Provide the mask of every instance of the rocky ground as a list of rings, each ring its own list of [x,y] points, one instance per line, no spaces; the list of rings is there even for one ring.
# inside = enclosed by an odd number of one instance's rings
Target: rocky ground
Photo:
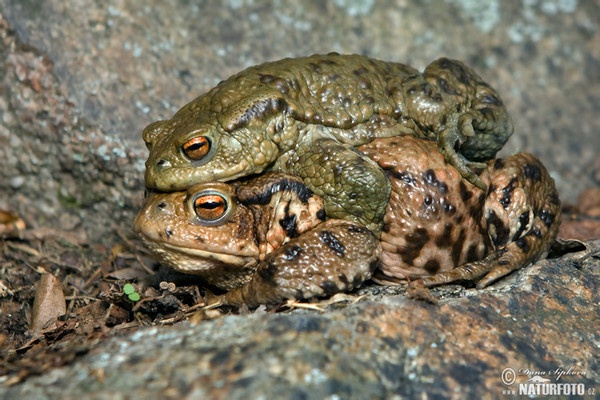
[[[283,388],[286,398],[369,398],[416,396],[423,391],[436,398],[503,397],[536,374],[560,383],[582,383],[589,397],[600,390],[598,371],[598,255],[600,220],[600,121],[597,116],[600,88],[600,5],[598,1],[494,2],[434,1],[425,8],[419,1],[246,2],[230,0],[217,7],[182,1],[177,3],[73,0],[33,3],[0,0],[0,269],[0,397],[11,398],[125,398],[140,394],[150,398],[193,397],[227,398],[270,397]],[[544,161],[556,181],[565,205],[561,237],[586,241],[558,259],[542,261],[483,291],[456,286],[435,290],[439,305],[408,299],[402,289],[371,286],[331,302],[250,310],[201,310],[202,292],[180,277],[158,269],[131,233],[130,224],[142,200],[145,147],[140,137],[143,126],[154,120],[168,117],[182,105],[242,68],[268,60],[331,51],[366,54],[377,58],[405,62],[420,68],[441,55],[464,60],[500,91],[515,121],[516,131],[503,152],[531,151]],[[133,301],[125,284],[130,282],[142,300]],[[516,382],[508,386],[511,369],[515,372]]]

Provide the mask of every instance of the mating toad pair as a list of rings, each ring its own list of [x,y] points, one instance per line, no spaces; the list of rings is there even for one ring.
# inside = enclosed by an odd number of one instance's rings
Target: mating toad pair
[[[386,285],[419,278],[426,287],[458,280],[474,280],[481,287],[546,255],[560,224],[560,204],[554,183],[539,160],[530,154],[521,153],[504,159],[493,159],[512,133],[512,122],[498,94],[473,71],[456,60],[438,59],[421,72],[405,65],[380,61],[357,55],[328,54],[273,62],[246,69],[180,109],[171,119],[150,124],[142,133],[150,152],[146,165],[146,185],[152,190],[133,227],[161,261],[178,270],[200,276],[209,284],[228,291],[217,299],[223,304],[262,304],[329,295],[355,288],[369,278]]]

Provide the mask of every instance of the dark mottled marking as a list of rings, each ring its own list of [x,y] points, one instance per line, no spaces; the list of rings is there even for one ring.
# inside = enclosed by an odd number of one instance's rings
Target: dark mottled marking
[[[343,274],[339,274],[338,276],[338,280],[344,284],[347,287],[350,282],[347,277]]]
[[[482,98],[480,100],[481,103],[494,105],[499,107],[503,105],[502,101],[498,97],[491,94],[487,94]]]
[[[530,250],[530,245],[526,237],[523,237],[516,240],[515,243],[524,253],[528,253]]]
[[[455,267],[459,265],[461,255],[466,237],[466,230],[461,228],[458,239],[452,244],[451,256],[453,264]]]
[[[490,196],[491,194],[491,193],[495,192],[497,188],[496,185],[492,184],[491,183],[488,187],[487,196]]]
[[[525,211],[519,217],[519,218],[518,222],[519,226],[512,239],[513,241],[520,237],[527,227],[529,223],[530,219],[529,218],[529,212]]]
[[[398,252],[405,263],[412,266],[415,258],[418,257],[422,249],[428,242],[430,238],[429,234],[427,230],[423,228],[417,228],[411,233],[406,235],[406,246],[398,251]]]
[[[499,266],[505,265],[509,265],[510,263],[510,261],[506,260],[500,260],[502,261],[498,261],[497,265],[501,265]]]
[[[467,187],[463,180],[461,180],[459,186],[459,190],[462,201],[465,202],[469,200],[473,195],[473,192],[467,189]]]
[[[438,236],[435,241],[436,246],[437,246],[441,248],[448,247],[452,244],[452,235],[453,225],[447,222],[444,226],[444,230],[442,234],[443,235]]]
[[[272,257],[270,257],[267,261],[262,268],[258,268],[257,272],[260,277],[266,282],[274,283],[273,282],[274,277],[277,273],[278,269],[277,265]]]
[[[283,252],[285,260],[290,261],[292,261],[297,258],[300,253],[304,250],[300,247],[296,245],[293,246],[290,246],[285,248]]]
[[[512,197],[512,193],[514,190],[518,181],[518,177],[513,177],[510,181],[507,186],[505,186],[502,190],[502,197],[499,201],[506,210],[511,203]]]
[[[539,217],[546,226],[549,227],[552,225],[555,219],[555,215],[551,213],[547,210],[542,210],[539,215]]]
[[[429,206],[433,204],[433,200],[432,196],[428,195],[424,197],[423,203],[425,206]]]
[[[330,75],[329,75],[328,79],[330,82],[334,82],[338,80],[339,78],[339,74],[335,73]]]
[[[500,220],[495,212],[493,212],[486,218],[488,225],[492,226],[493,225],[496,229],[496,238],[492,239],[495,245],[501,245],[506,244],[508,240],[508,236],[510,232],[508,227]]]
[[[456,211],[456,207],[452,204],[451,204],[447,198],[443,198],[442,201],[443,205],[443,209],[446,214],[450,216],[454,214]]]
[[[326,230],[324,230],[319,233],[320,240],[331,250],[339,257],[344,257],[345,253],[345,247],[333,233]]]
[[[494,118],[495,110],[487,107],[483,108],[481,108],[477,110],[478,113],[483,115],[484,119],[487,120],[493,120]]]
[[[468,249],[465,262],[469,262],[476,261],[479,257],[478,250],[478,246],[475,244],[471,244]]]
[[[195,240],[201,243],[205,243],[205,239],[200,235],[199,235],[195,237]]]
[[[369,232],[369,231],[366,227],[358,225],[350,225],[348,228],[348,232],[353,233],[359,233],[361,234]]]
[[[433,169],[429,169],[424,172],[423,177],[426,183],[433,186],[437,186],[438,181],[434,171]]]
[[[364,281],[365,279],[362,274],[357,273],[353,278],[352,283],[352,288],[356,288],[361,285]],[[375,268],[371,269],[374,270],[374,269]]]
[[[530,179],[533,181],[540,181],[542,177],[542,172],[538,165],[531,164],[525,164],[523,167],[524,174],[526,178]]]
[[[393,170],[391,174],[392,176],[393,177],[404,182],[405,183],[409,185],[414,186],[416,182],[416,180],[410,173],[403,171],[401,171]]]
[[[389,223],[384,223],[384,224],[382,228],[382,232],[388,233],[390,232],[391,224]]]
[[[447,123],[447,115],[445,114],[443,115],[442,116],[440,121],[441,125],[446,125]]]
[[[494,163],[493,168],[497,170],[504,168],[505,164],[505,160],[501,158],[499,158],[494,161]]]
[[[532,228],[530,232],[528,233],[538,238],[542,238],[543,236],[541,231],[537,228]]]
[[[431,274],[435,274],[436,273],[440,270],[441,266],[440,262],[438,260],[434,259],[429,259],[425,264],[423,268]]]
[[[438,180],[434,170],[432,169],[427,169],[423,174],[423,178],[425,182],[426,183],[431,186],[438,188],[439,192],[442,194],[446,194],[448,191],[448,187],[446,183]]]
[[[448,80],[438,77],[437,80],[437,84],[444,93],[457,96],[460,95],[459,91],[455,88],[448,84]]]
[[[433,94],[433,90],[430,84],[426,82],[420,85],[420,91],[428,97],[431,98],[432,94]]]
[[[353,74],[358,77],[359,76],[363,75],[363,74],[368,72],[368,69],[366,67],[362,66],[361,67],[353,71]]]
[[[305,185],[302,182],[285,178],[281,178],[268,185],[262,192],[253,194],[246,198],[243,194],[239,193],[238,194],[242,203],[249,205],[253,204],[264,205],[268,204],[274,194],[283,191],[291,191],[297,194],[299,199],[305,204],[313,194],[311,190]]]
[[[297,225],[297,218],[295,214],[288,214],[287,215],[288,210],[286,210],[286,214],[287,214],[285,217],[279,221],[280,226],[283,228],[289,238],[294,238],[298,236]]]
[[[316,216],[319,220],[324,221],[326,218],[326,213],[324,209],[319,209],[321,210],[317,211]]]
[[[321,283],[320,288],[324,291],[326,296],[331,296],[339,292],[340,290],[338,287],[334,282],[330,281],[325,281]]]
[[[300,85],[298,80],[296,79],[291,79],[293,80],[288,80],[288,86],[292,88],[295,92],[299,91]]]
[[[558,205],[560,204],[560,200],[557,192],[555,190],[549,197],[549,199],[550,203],[554,205]]]
[[[481,231],[481,224],[483,217],[484,209],[481,205],[473,204],[469,207],[469,211],[468,215],[475,221],[476,221]]]
[[[448,62],[443,62],[439,65],[445,65],[441,67],[450,70],[452,74],[456,77],[459,82],[463,84],[469,84],[470,80],[469,81],[468,75],[465,69],[462,65],[457,63],[450,60],[444,60]]]
[[[252,121],[258,119],[262,120],[283,111],[287,109],[287,102],[282,98],[271,98],[256,102],[251,106],[235,121],[229,126],[227,128],[230,132],[244,127]]]
[[[173,230],[170,228],[166,228],[165,230],[165,234],[167,238],[171,238],[173,234]]]
[[[446,183],[440,181],[438,187],[441,194],[446,194],[448,191],[448,187]]]

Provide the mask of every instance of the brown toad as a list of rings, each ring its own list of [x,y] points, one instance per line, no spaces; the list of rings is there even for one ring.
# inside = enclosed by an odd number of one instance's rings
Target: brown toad
[[[472,70],[460,62],[443,58],[433,62],[421,73],[409,66],[356,55],[341,55],[334,53],[272,62],[249,68],[229,78],[182,108],[171,119],[150,124],[142,133],[150,152],[146,165],[146,186],[164,191],[184,190],[195,183],[232,180],[270,170],[284,172],[300,177],[311,190],[323,198],[328,216],[360,222],[378,234],[390,193],[388,179],[372,160],[356,152],[355,147],[380,137],[411,135],[436,141],[442,154],[466,179],[484,189],[484,184],[469,168],[494,157],[512,133],[513,125],[499,95]]]
[[[458,172],[447,164],[433,142],[407,137],[378,139],[358,149],[375,161],[389,179],[392,192],[386,211],[380,241],[360,224],[334,219],[324,220],[318,196],[313,195],[299,180],[280,174],[267,175],[231,185],[219,184],[218,191],[207,194],[221,193],[223,207],[214,207],[216,219],[208,224],[194,205],[203,199],[203,186],[182,193],[152,194],[136,219],[135,230],[165,262],[178,269],[201,274],[211,283],[231,291],[218,298],[222,304],[247,304],[251,306],[293,298],[300,299],[331,294],[352,289],[371,276],[378,283],[386,284],[418,279],[427,287],[459,280],[474,280],[482,287],[511,272],[534,262],[546,254],[557,233],[560,222],[560,204],[554,183],[541,163],[531,154],[522,153],[490,162],[479,178],[489,187],[486,192],[463,180]],[[233,245],[233,253],[246,254],[246,249],[263,246],[264,252],[250,251],[254,261],[248,268],[240,268],[205,251],[211,240]],[[266,234],[260,232],[272,230],[274,226],[284,227],[270,246],[264,246]],[[189,261],[184,269],[171,254],[184,253]],[[243,224],[230,209],[244,210],[250,216]],[[187,240],[184,247],[176,243],[182,236]],[[236,267],[241,278],[233,280]],[[207,274],[206,264],[212,265]]]

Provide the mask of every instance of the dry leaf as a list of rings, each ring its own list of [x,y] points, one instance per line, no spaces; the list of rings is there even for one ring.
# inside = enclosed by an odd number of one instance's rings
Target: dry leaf
[[[32,314],[31,330],[35,333],[39,333],[50,323],[66,313],[66,303],[63,291],[62,283],[56,277],[49,273],[43,273],[37,285]]]
[[[10,233],[13,234],[26,228],[25,222],[15,213],[3,210],[0,210],[0,234]]]

